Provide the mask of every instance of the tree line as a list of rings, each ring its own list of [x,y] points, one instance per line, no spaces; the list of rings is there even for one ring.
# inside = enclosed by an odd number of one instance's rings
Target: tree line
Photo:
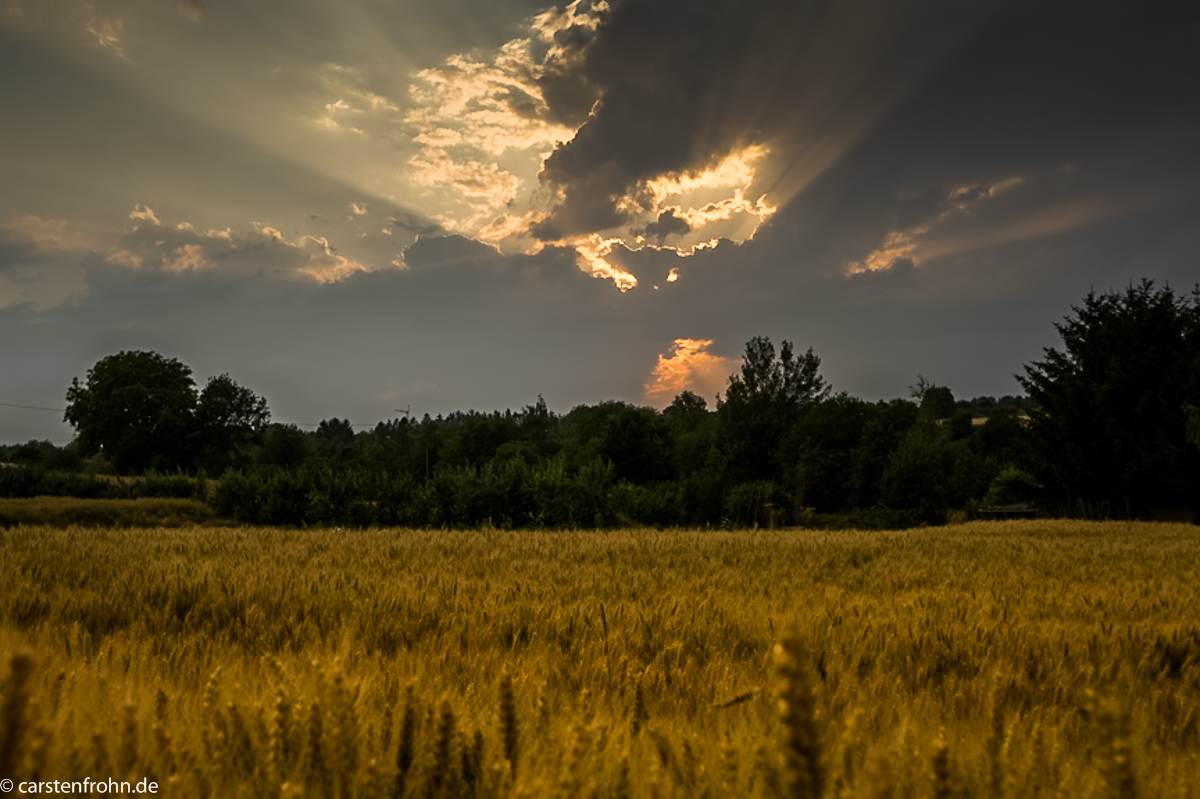
[[[445,526],[552,527],[813,524],[880,527],[943,523],[950,511],[1029,502],[1050,513],[1146,517],[1168,508],[1195,512],[1200,491],[1200,286],[1186,296],[1144,281],[1121,292],[1091,293],[1057,329],[1063,341],[1016,377],[1026,395],[956,399],[950,389],[919,377],[908,398],[870,402],[833,390],[821,375],[818,355],[758,336],[748,341],[740,368],[715,406],[687,390],[661,411],[616,400],[579,406],[564,414],[553,413],[541,398],[518,411],[470,412],[390,420],[357,433],[347,420],[328,418],[311,431],[271,422],[266,401],[223,374],[198,391],[187,366],[152,352],[123,352],[103,359],[68,389],[66,419],[76,427],[75,458],[101,455],[120,473],[170,472],[219,476],[205,496],[224,516],[248,523]],[[33,443],[0,453],[32,467],[66,457]],[[0,493],[16,479],[0,469]]]

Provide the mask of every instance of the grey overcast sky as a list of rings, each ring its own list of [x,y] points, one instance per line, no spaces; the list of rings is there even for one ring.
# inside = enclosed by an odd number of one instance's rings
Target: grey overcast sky
[[[192,366],[199,384],[222,372],[267,397],[276,420],[306,423],[335,416],[370,424],[409,406],[415,413],[518,408],[543,395],[553,410],[615,398],[660,407],[686,387],[713,401],[754,334],[814,348],[833,387],[869,399],[903,396],[920,373],[964,396],[1019,393],[1012,375],[1057,341],[1054,326],[1090,290],[1118,289],[1143,276],[1188,291],[1200,274],[1200,2],[961,2],[957,0],[582,0],[559,6],[525,0],[0,0],[0,404],[0,442],[72,438],[59,413],[10,406],[62,407],[68,384],[102,357],[127,349],[154,350]]]

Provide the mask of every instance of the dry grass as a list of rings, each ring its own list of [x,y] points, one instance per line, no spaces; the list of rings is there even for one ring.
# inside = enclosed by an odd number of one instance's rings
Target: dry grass
[[[624,531],[615,533],[367,531],[190,528],[132,530],[28,527],[0,530],[1,757],[17,778],[150,777],[175,796],[631,796],[981,796],[1191,796],[1200,779],[1200,541],[1194,526],[1066,522],[1004,522],[890,533]]]

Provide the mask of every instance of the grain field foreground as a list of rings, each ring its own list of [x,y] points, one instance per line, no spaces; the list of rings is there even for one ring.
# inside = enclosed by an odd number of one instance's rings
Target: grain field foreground
[[[206,528],[111,530],[18,527],[0,531],[0,680],[0,777],[18,780],[156,780],[165,796],[792,797],[1192,797],[1200,783],[1200,536],[1196,527],[1163,524],[1006,521],[902,532],[560,532],[296,531]]]

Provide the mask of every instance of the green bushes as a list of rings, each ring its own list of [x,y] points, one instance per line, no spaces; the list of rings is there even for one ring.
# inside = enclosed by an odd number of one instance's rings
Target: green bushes
[[[51,471],[38,467],[0,468],[0,498],[30,498],[44,496],[66,497],[80,499],[125,499],[158,498],[206,500],[209,488],[208,482],[204,476],[192,477],[182,474],[167,474],[150,471],[143,477],[119,477]]]
[[[368,470],[320,468],[289,470],[272,467],[249,471],[228,471],[211,496],[213,508],[222,517],[246,524],[305,526],[399,526],[465,528],[585,528],[637,525],[679,526],[687,522],[681,486],[673,481],[647,486],[615,481],[612,465],[595,458],[572,470],[561,457],[532,464],[516,457],[490,462],[481,467],[449,466],[439,467],[427,482],[420,483],[407,475]]]

